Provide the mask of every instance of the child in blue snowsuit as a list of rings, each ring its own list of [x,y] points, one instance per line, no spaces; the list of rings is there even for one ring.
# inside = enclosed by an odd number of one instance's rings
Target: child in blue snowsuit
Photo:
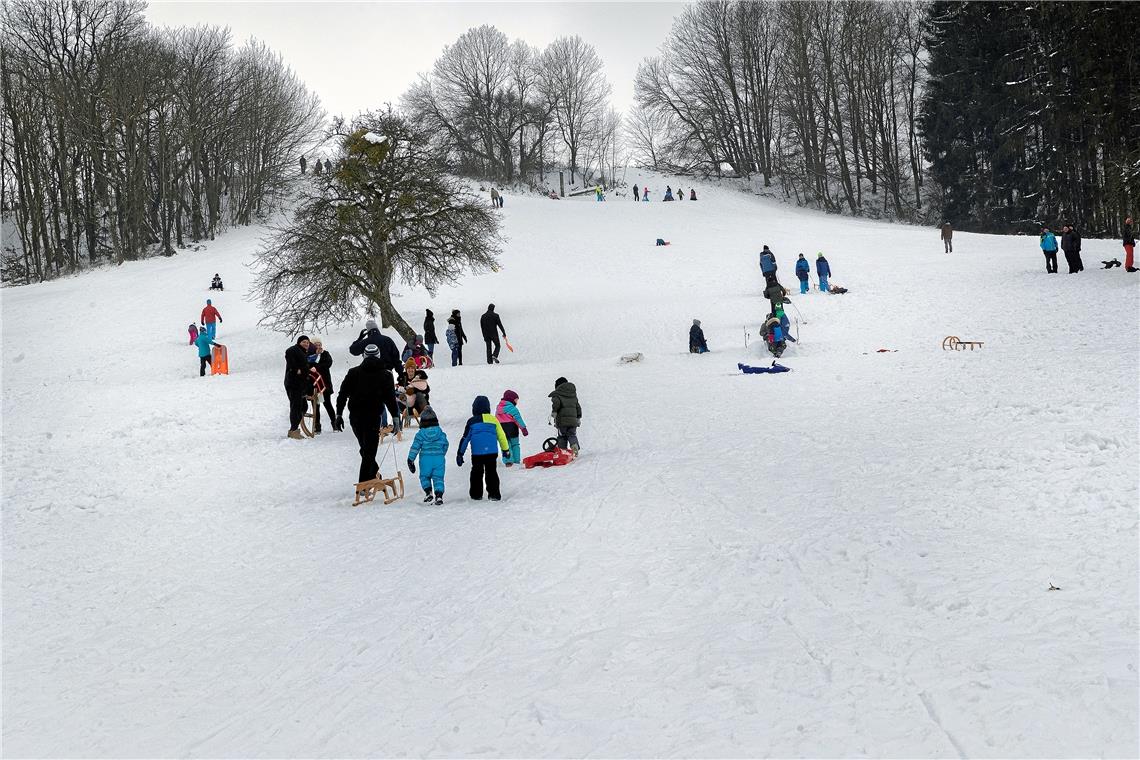
[[[828,278],[831,272],[827,261],[821,251],[817,256],[816,266],[817,274],[819,278],[819,286],[820,290],[825,292],[829,291]]]
[[[795,268],[795,273],[800,282],[800,294],[806,294],[809,289],[809,282],[810,264],[806,259],[802,253],[800,253]]]
[[[528,431],[517,405],[519,397],[517,393],[512,390],[506,390],[496,409],[496,416],[508,441],[509,451],[504,453],[503,460],[507,468],[521,462],[521,451],[519,441],[520,431],[523,436],[528,436]]]
[[[420,426],[410,448],[407,463],[409,472],[416,473],[414,461],[418,455],[420,463],[419,479],[425,495],[423,503],[443,504],[445,467],[445,457],[449,444],[446,434],[440,429],[436,412],[428,405],[420,414],[419,419]]]

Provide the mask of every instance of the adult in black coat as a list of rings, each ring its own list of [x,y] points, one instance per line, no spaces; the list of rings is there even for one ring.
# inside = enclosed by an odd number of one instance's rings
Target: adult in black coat
[[[379,444],[379,429],[381,408],[385,407],[395,420],[398,416],[393,377],[379,358],[379,349],[372,343],[365,350],[365,357],[361,364],[350,369],[343,380],[337,399],[336,420],[337,427],[343,427],[343,413],[347,404],[350,417],[350,425],[360,447],[361,462],[358,477],[358,483],[376,478],[379,471],[376,455]]]
[[[372,344],[378,346],[380,362],[389,370],[399,372],[402,368],[402,363],[400,359],[400,352],[393,340],[380,332],[375,319],[368,319],[364,330],[362,330],[358,338],[350,347],[350,354],[354,356],[360,356],[364,354],[367,345]]]
[[[1069,268],[1069,273],[1075,273],[1083,271],[1083,263],[1080,255],[1081,247],[1081,236],[1072,225],[1064,225],[1061,241],[1061,247],[1064,252]]]
[[[694,318],[689,335],[689,349],[690,353],[704,353],[709,351],[701,325],[700,320]]]
[[[498,357],[500,352],[499,331],[505,339],[506,334],[499,316],[495,311],[495,304],[489,304],[487,311],[480,316],[480,327],[487,351],[487,364],[499,363]]]
[[[315,358],[314,364],[324,383],[323,404],[329,420],[335,430],[342,430],[336,423],[336,415],[331,400],[334,389],[331,373],[331,367],[334,361],[330,353],[324,349],[322,340],[318,338],[311,341],[314,354],[309,358]],[[316,432],[320,432],[321,428],[319,423],[316,427]]]
[[[305,412],[307,391],[309,387],[309,369],[308,354],[310,343],[308,336],[300,335],[293,346],[286,350],[285,355],[286,366],[284,384],[290,403],[290,429],[287,437],[298,439],[303,438],[298,428]]]
[[[423,336],[428,355],[434,359],[434,347],[439,341],[436,333],[434,315],[431,309],[427,309],[423,327]]]

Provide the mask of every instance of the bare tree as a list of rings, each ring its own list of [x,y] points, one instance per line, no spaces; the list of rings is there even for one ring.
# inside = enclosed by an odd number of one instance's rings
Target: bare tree
[[[567,151],[572,183],[579,169],[579,155],[585,143],[597,137],[596,132],[604,127],[605,110],[612,89],[602,73],[602,63],[594,48],[577,36],[560,38],[549,44],[542,57],[542,68],[549,101],[553,104],[555,122]]]

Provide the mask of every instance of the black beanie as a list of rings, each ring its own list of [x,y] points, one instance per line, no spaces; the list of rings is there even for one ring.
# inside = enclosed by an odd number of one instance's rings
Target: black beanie
[[[559,377],[555,382],[555,388],[556,388],[562,384],[563,384],[569,381],[564,377]]]

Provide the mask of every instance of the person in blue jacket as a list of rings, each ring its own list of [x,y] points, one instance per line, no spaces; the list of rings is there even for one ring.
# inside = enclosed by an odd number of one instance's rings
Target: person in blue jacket
[[[765,244],[759,258],[760,268],[766,279],[770,278],[774,278],[777,270],[777,265],[775,256]]]
[[[825,292],[829,291],[828,278],[831,274],[828,262],[821,251],[817,254],[816,269],[819,280],[819,287],[821,291]]]
[[[205,327],[203,327],[195,341],[195,345],[197,346],[200,363],[200,376],[205,376],[207,367],[211,365],[211,356],[212,352],[211,347],[215,342]]]
[[[795,273],[800,282],[800,294],[806,294],[809,289],[809,282],[810,264],[801,252],[798,257],[795,267]]]
[[[472,406],[472,416],[467,422],[457,452],[456,461],[458,466],[462,467],[465,452],[470,444],[472,455],[469,496],[474,500],[481,500],[483,493],[483,482],[485,477],[488,498],[492,501],[499,501],[501,497],[499,480],[496,468],[497,459],[500,452],[505,456],[509,454],[509,444],[500,423],[492,413],[489,398],[481,395],[474,398]]]
[[[1047,273],[1057,273],[1057,260],[1058,242],[1054,233],[1046,226],[1041,229],[1040,245],[1046,260]]]
[[[447,436],[439,425],[437,416],[431,406],[427,406],[419,415],[419,428],[409,450],[407,465],[410,472],[416,473],[415,459],[418,455],[420,466],[419,479],[425,495],[423,502],[443,505],[445,468],[445,458],[449,445]]]

